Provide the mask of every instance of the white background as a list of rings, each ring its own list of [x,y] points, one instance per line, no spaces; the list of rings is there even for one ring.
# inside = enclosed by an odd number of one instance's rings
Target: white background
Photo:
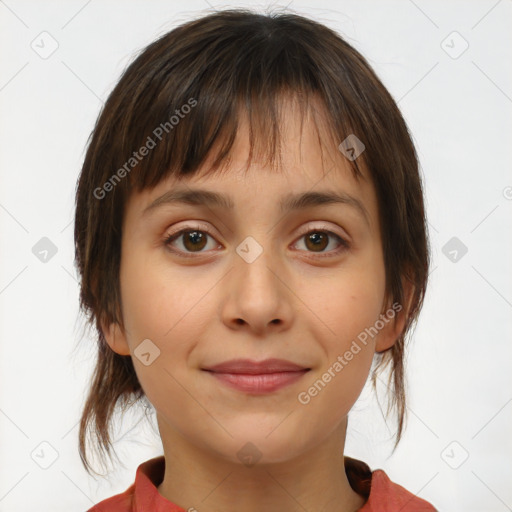
[[[403,441],[391,457],[393,422],[385,423],[368,385],[351,413],[345,453],[386,471],[392,480],[436,505],[441,511],[494,512],[512,510],[512,313],[511,235],[512,231],[512,56],[512,1],[317,1],[274,3],[273,8],[285,6],[334,28],[366,56],[399,105],[414,137],[425,180],[433,262],[426,302],[410,348],[408,363],[409,423]],[[86,510],[100,500],[125,490],[133,481],[138,464],[161,453],[161,442],[147,423],[133,426],[138,416],[128,416],[120,426],[116,449],[125,467],[119,466],[104,479],[90,478],[81,465],[77,445],[78,421],[95,354],[92,343],[86,339],[77,350],[81,323],[78,317],[78,285],[73,263],[74,191],[87,140],[103,102],[136,52],[178,24],[220,8],[246,6],[266,9],[267,4],[245,3],[220,4],[197,1],[78,1],[56,2],[0,1],[0,123],[1,155],[0,219],[1,233],[0,278],[0,512]],[[44,30],[59,44],[55,52],[44,60],[32,48]],[[44,264],[31,251],[42,237],[49,237],[58,252]],[[455,236],[469,249],[454,263],[441,250]],[[452,58],[465,44],[455,31],[470,45],[458,58]]]

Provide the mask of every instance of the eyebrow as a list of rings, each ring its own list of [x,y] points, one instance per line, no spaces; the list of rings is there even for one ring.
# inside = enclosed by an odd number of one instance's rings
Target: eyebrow
[[[360,200],[344,192],[324,191],[311,191],[298,194],[289,194],[283,197],[279,203],[281,213],[299,210],[317,206],[336,204],[345,204],[354,208],[362,215],[369,226],[369,216],[368,212]],[[147,216],[150,212],[165,204],[172,204],[179,203],[200,206],[204,205],[214,207],[230,210],[234,209],[234,202],[231,196],[203,189],[183,189],[177,188],[168,191],[157,198],[145,208],[142,214],[143,217]]]

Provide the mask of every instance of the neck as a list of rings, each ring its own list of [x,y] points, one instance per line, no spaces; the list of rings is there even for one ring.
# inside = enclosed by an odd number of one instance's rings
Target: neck
[[[176,431],[159,421],[164,449],[165,469],[163,481],[158,487],[158,491],[163,497],[187,510],[206,512],[218,511],[231,512],[281,511],[300,512],[311,510],[326,512],[355,512],[364,505],[365,499],[351,488],[345,470],[343,454],[347,424],[346,420],[321,444],[295,458],[280,462],[249,466],[227,460],[221,456],[191,444]]]

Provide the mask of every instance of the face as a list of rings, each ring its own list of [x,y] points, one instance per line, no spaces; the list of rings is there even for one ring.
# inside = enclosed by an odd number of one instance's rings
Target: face
[[[370,176],[356,181],[345,158],[320,130],[320,140],[325,141],[322,154],[314,123],[307,119],[300,139],[300,119],[292,107],[287,110],[283,143],[283,166],[277,172],[254,162],[246,173],[244,167],[249,151],[247,125],[243,125],[224,173],[199,174],[188,179],[162,181],[157,187],[131,196],[124,217],[120,277],[124,328],[112,323],[103,330],[112,349],[121,354],[131,354],[141,386],[157,412],[160,429],[182,438],[197,448],[240,464],[245,450],[256,451],[261,463],[285,461],[316,447],[341,425],[365,384],[375,351],[392,346],[404,322],[382,321],[382,313],[389,316],[390,306],[385,300],[385,273],[376,197]],[[290,372],[270,368],[270,375],[233,375],[234,369],[216,373],[205,369],[230,360],[245,359],[258,362],[273,358],[293,363],[303,370]],[[211,203],[161,202],[144,212],[146,208],[168,191],[199,189],[228,196],[233,207]],[[281,201],[309,192],[330,193],[352,198],[343,202],[318,204],[308,203],[305,207],[281,210]]]

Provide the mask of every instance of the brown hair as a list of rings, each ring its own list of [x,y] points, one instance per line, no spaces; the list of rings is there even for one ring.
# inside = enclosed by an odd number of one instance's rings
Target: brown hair
[[[90,326],[96,325],[98,357],[81,417],[79,436],[80,457],[87,471],[91,474],[86,447],[86,433],[91,429],[95,437],[94,447],[111,456],[110,422],[118,407],[125,408],[134,403],[149,403],[140,385],[130,356],[119,355],[110,349],[101,330],[101,321],[122,325],[119,275],[122,228],[125,204],[131,192],[153,187],[166,177],[192,175],[212,153],[216,157],[210,171],[215,171],[228,155],[237,133],[237,116],[243,111],[249,114],[251,159],[254,146],[273,164],[279,148],[279,99],[288,94],[298,98],[302,115],[310,107],[309,100],[314,96],[320,98],[336,146],[352,133],[367,147],[356,160],[347,159],[357,179],[361,178],[360,163],[368,170],[377,193],[386,275],[386,296],[403,305],[404,299],[403,277],[415,286],[404,330],[391,348],[375,355],[372,382],[375,389],[377,375],[391,364],[388,386],[393,378],[387,413],[396,406],[398,422],[395,450],[401,437],[406,410],[404,363],[405,337],[416,320],[423,302],[428,274],[429,254],[422,188],[416,152],[405,122],[395,102],[363,56],[335,32],[320,23],[292,13],[258,14],[244,8],[215,12],[177,27],[147,46],[125,71],[104,105],[91,135],[76,190],[75,239],[75,262],[81,279],[80,306]],[[141,158],[138,149],[151,146],[150,138],[154,144]]]

